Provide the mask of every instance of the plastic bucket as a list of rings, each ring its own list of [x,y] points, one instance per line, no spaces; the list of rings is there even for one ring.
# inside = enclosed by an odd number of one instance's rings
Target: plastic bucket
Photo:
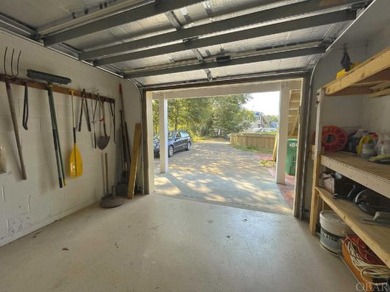
[[[352,231],[341,219],[334,211],[325,210],[320,212],[320,223],[321,227],[320,236],[320,242],[323,247],[331,252],[336,254],[341,253],[341,249],[342,245],[341,240],[348,234],[354,233]]]

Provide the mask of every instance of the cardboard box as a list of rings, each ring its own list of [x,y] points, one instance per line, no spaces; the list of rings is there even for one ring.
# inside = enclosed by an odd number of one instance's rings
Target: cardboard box
[[[342,243],[342,256],[345,263],[346,263],[350,270],[354,275],[357,279],[359,283],[356,285],[361,285],[358,287],[364,287],[364,290],[360,289],[358,290],[360,291],[373,292],[373,286],[362,277],[359,270],[355,267],[349,254],[344,240]],[[372,282],[372,279],[369,280]]]
[[[326,190],[332,194],[336,193],[341,196],[347,196],[352,189],[353,188],[353,184],[357,184],[345,176],[343,176],[339,179],[335,179],[334,173],[325,173],[325,172],[321,174],[320,180],[322,185]]]

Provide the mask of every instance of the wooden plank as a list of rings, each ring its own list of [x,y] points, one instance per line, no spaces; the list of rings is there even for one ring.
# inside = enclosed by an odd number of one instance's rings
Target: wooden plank
[[[348,87],[334,94],[327,94],[327,96],[338,95],[354,95],[359,96],[368,95],[372,93],[372,89],[371,91],[370,87]]]
[[[321,156],[321,164],[367,187],[389,198],[390,198],[390,165],[379,164],[371,162],[351,153],[343,152],[336,152],[330,153]]]
[[[47,83],[23,78],[10,78],[10,77],[3,74],[0,74],[0,81],[5,81],[5,79],[9,79],[9,80],[11,84],[24,86],[26,82],[28,87],[43,90],[47,90]],[[74,92],[73,96],[76,96],[81,97],[82,91],[83,90],[79,90],[55,84],[53,84],[52,87],[53,92],[58,93],[69,95],[72,90]],[[85,98],[89,99],[98,100],[99,100],[110,103],[115,103],[115,99],[108,97],[102,96],[98,96],[94,93],[92,93],[86,92],[86,94]]]
[[[333,199],[332,195],[324,189],[318,187],[317,190],[319,193],[322,200],[335,211],[340,218],[368,245],[387,266],[390,267],[390,235],[389,228],[380,226],[370,225],[362,223],[362,218],[371,219],[372,217],[358,209],[353,203],[343,200],[337,200]]]
[[[135,191],[136,173],[137,175],[138,163],[140,154],[141,142],[141,123],[136,123],[135,126],[134,136],[133,143],[132,155],[129,178],[128,191],[128,196],[129,200],[134,198]]]
[[[274,146],[273,148],[272,161],[276,162],[277,156],[278,139],[278,137],[280,135],[275,135]]]
[[[371,90],[375,91],[380,90],[382,90],[386,88],[390,87],[390,81],[386,81],[372,87],[371,86]]]
[[[342,90],[349,87],[354,84],[365,80],[389,68],[390,68],[390,48],[387,48],[354,68],[349,72],[345,75],[329,83],[324,86],[326,94],[331,95],[338,94]]]
[[[378,97],[383,96],[390,95],[390,88],[386,89],[384,89],[376,92],[369,95],[369,97]]]
[[[297,134],[299,121],[299,114],[297,114],[295,118],[295,120],[292,126],[291,133],[290,131],[290,136],[295,135]]]

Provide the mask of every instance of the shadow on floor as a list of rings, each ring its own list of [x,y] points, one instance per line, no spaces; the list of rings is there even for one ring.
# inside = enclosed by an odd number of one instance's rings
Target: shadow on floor
[[[259,160],[254,152],[245,151],[233,148],[228,142],[213,142],[196,143],[190,151],[176,153],[169,161],[169,172],[165,174],[160,173],[159,159],[155,159],[155,190],[157,194],[167,196],[204,202],[280,214],[291,214],[291,208],[287,205],[276,184],[268,168],[262,166]]]

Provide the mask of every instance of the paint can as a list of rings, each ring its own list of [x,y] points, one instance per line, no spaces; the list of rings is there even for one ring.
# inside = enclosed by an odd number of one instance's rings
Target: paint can
[[[341,253],[342,244],[341,240],[348,234],[353,233],[351,229],[341,219],[334,211],[329,210],[325,210],[320,212],[320,223],[321,227],[320,234],[320,244],[326,249],[334,254],[338,254]]]

